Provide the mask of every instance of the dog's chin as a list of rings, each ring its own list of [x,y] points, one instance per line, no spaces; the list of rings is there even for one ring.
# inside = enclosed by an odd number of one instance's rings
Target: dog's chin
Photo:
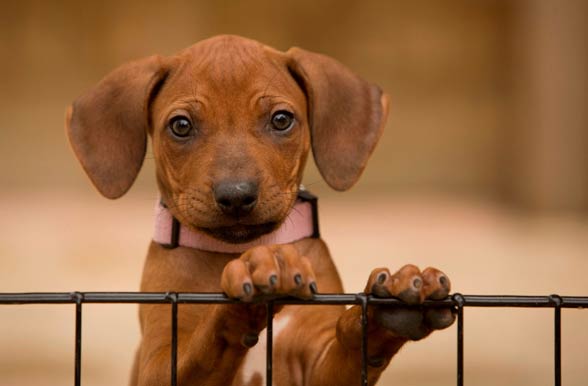
[[[201,228],[204,232],[217,239],[226,242],[235,244],[246,243],[255,240],[263,235],[271,232],[277,228],[278,224],[277,222],[262,223],[264,224],[249,225],[235,224],[237,225],[209,228]]]

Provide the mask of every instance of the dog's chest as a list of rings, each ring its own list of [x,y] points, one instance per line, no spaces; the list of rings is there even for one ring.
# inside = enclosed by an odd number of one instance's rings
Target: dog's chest
[[[267,329],[263,329],[259,336],[259,341],[254,347],[250,349],[246,355],[235,379],[233,386],[261,386],[266,384],[266,367],[267,345]],[[288,357],[283,352],[287,343],[287,337],[289,330],[295,322],[293,314],[284,309],[274,318],[273,325],[273,360],[278,368],[285,365],[288,369],[286,371],[290,372],[287,383],[274,372],[273,381],[273,386],[287,386],[297,384],[296,380],[301,378],[302,374],[298,371],[299,375],[291,373],[292,368],[298,367],[291,364],[282,364],[280,359]]]

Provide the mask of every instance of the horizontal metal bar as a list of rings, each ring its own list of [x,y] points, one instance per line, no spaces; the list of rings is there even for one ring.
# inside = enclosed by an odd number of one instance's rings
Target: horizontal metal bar
[[[73,295],[69,293],[0,293],[0,304],[30,304],[61,303],[76,303],[76,299],[72,297]]]
[[[77,303],[79,294],[83,296],[83,303],[136,303],[165,304],[170,302],[168,293],[124,292],[78,292],[64,293],[0,293],[0,304],[58,304]],[[437,307],[458,306],[454,296],[459,295],[464,307],[523,307],[556,308],[553,296],[486,295],[462,295],[456,294],[444,300],[434,301],[425,301],[422,307]],[[282,298],[261,298],[256,301],[265,302],[271,299],[275,304],[286,305],[329,305],[360,304],[361,300],[358,294],[316,294],[312,299]],[[239,303],[239,300],[231,299],[220,293],[177,293],[177,303],[209,304],[213,303],[224,304]],[[588,308],[588,296],[560,296],[561,301],[559,308]],[[406,306],[403,302],[394,298],[376,298],[372,296],[367,297],[368,304],[374,305],[379,304]]]
[[[588,296],[559,296],[555,295],[543,296],[500,295],[461,295],[463,298],[463,307],[504,307],[527,308],[554,308],[558,306],[562,308],[581,308],[588,307]],[[562,300],[559,305],[554,301],[554,296]]]

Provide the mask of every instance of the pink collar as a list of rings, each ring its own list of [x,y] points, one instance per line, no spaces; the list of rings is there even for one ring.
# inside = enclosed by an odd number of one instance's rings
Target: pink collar
[[[309,198],[308,192],[300,195],[298,200],[280,227],[274,231],[250,242],[237,244],[230,243],[218,240],[202,232],[189,229],[179,223],[159,201],[155,209],[155,227],[153,240],[166,247],[173,248],[179,246],[220,253],[241,253],[255,246],[262,245],[290,243],[308,237],[318,237],[318,230],[316,204],[316,197]]]

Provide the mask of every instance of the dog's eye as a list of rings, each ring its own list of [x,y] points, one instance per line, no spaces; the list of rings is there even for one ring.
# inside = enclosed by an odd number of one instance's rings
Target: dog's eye
[[[189,119],[183,116],[177,116],[172,118],[169,124],[170,129],[175,136],[182,138],[186,137],[191,133],[192,129],[192,125]]]
[[[285,131],[291,128],[294,122],[294,118],[292,113],[285,111],[281,110],[276,112],[272,116],[271,121],[273,128],[279,131]]]

